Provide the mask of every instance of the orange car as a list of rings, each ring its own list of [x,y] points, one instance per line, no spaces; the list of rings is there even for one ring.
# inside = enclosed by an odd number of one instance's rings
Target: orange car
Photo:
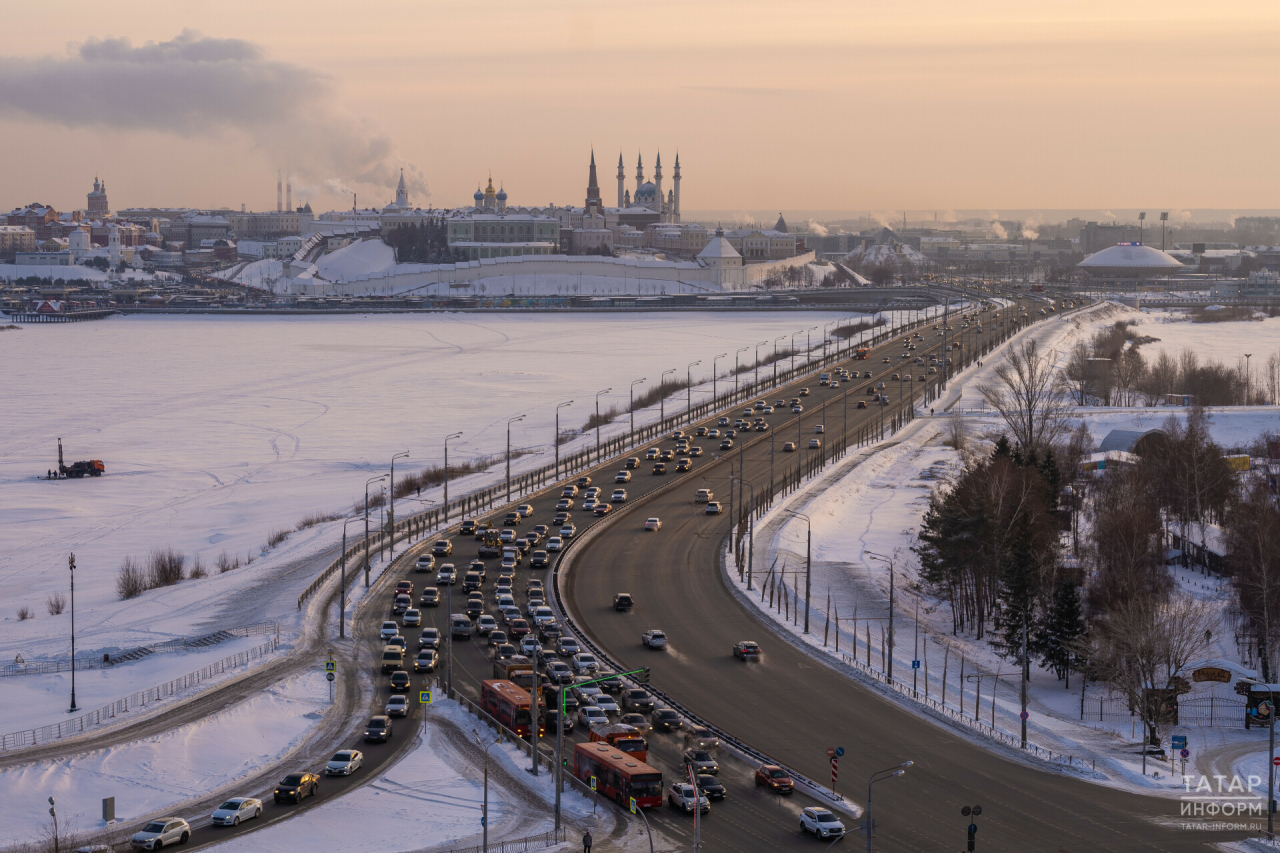
[[[794,790],[794,782],[788,773],[782,768],[776,765],[764,764],[757,768],[755,772],[755,781],[757,786],[766,785],[773,791],[783,794],[791,794]]]

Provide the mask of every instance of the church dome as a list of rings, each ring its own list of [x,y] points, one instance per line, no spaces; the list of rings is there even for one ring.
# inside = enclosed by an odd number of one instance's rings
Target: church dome
[[[508,197],[506,193],[504,188],[500,188],[496,196],[498,200],[502,201],[506,201]]]
[[[478,187],[473,197],[476,202],[479,202],[483,200],[484,195],[481,189]]]

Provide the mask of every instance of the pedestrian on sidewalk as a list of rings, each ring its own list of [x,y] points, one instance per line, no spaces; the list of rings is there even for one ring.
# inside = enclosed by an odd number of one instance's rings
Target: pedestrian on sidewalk
[[[592,842],[592,836],[588,830],[582,839],[583,847],[583,853],[590,853]]]

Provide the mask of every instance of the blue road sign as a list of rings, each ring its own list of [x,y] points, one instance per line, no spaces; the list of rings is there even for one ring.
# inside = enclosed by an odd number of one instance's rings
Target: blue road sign
[[[838,747],[834,750],[837,757],[842,757],[845,753],[844,747]]]
[[[325,661],[325,672],[330,672],[328,673],[336,672],[336,661]]]
[[[920,669],[921,665],[921,660],[912,660],[912,669]]]
[[[1184,749],[1187,745],[1187,740],[1185,735],[1173,735],[1171,738],[1171,745],[1173,749]]]
[[[420,703],[425,705],[426,704],[430,704],[432,701],[432,690],[422,690],[420,693]]]

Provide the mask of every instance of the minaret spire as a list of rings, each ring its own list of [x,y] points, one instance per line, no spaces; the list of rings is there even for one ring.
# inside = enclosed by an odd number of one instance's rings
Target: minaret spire
[[[590,162],[589,173],[589,181],[585,205],[586,208],[596,207],[597,208],[603,208],[603,204],[600,195],[597,178],[596,164],[594,158],[594,151],[592,147]]]

